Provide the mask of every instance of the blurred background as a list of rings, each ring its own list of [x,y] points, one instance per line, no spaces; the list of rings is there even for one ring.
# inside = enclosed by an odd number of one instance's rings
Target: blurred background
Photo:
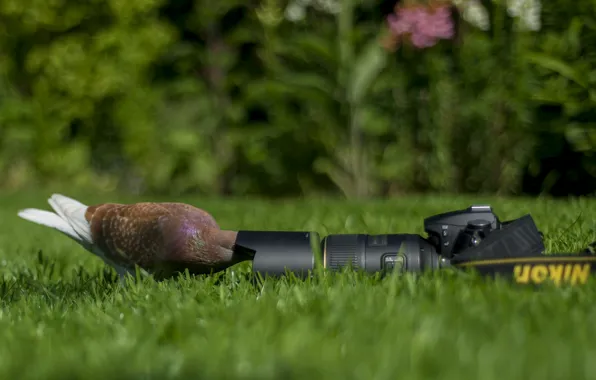
[[[311,0],[4,0],[0,1],[0,190],[13,191],[65,186],[137,194],[177,195],[190,194],[281,197],[327,195],[361,198],[428,192],[438,193],[543,194],[558,196],[595,194],[596,185],[596,0],[459,0],[455,1]]]

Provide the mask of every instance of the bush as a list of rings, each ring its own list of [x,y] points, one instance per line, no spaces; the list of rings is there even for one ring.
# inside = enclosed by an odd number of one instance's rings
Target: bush
[[[101,190],[119,189],[137,193],[255,194],[273,196],[338,192],[351,198],[419,191],[517,193],[566,190],[561,184],[569,181],[569,167],[549,164],[548,160],[575,157],[574,175],[583,179],[573,190],[585,193],[596,190],[594,106],[595,57],[586,48],[596,42],[594,1],[582,0],[569,7],[559,0],[542,4],[540,31],[528,30],[506,5],[484,0],[489,28],[475,26],[457,14],[457,37],[423,50],[402,47],[394,51],[385,49],[382,42],[388,33],[386,19],[394,4],[369,0],[294,2],[264,0],[257,4],[228,0],[218,2],[138,0],[82,3],[69,0],[49,2],[7,0],[0,4],[0,50],[5,58],[0,64],[0,164],[4,189],[21,189],[30,186],[67,184]]]

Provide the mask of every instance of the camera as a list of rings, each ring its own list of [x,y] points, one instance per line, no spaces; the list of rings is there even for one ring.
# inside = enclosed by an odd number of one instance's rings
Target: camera
[[[490,205],[473,205],[465,209],[447,212],[424,218],[424,229],[426,237],[415,234],[387,234],[379,235],[357,234],[331,234],[322,239],[314,232],[258,231],[239,231],[235,245],[253,257],[253,272],[265,276],[280,276],[290,272],[300,277],[307,276],[319,265],[328,270],[337,271],[345,267],[370,273],[411,272],[419,272],[444,268],[464,259],[485,258],[497,255],[501,257],[517,257],[525,253],[534,254],[543,250],[542,237],[529,215],[512,221],[501,222]]]

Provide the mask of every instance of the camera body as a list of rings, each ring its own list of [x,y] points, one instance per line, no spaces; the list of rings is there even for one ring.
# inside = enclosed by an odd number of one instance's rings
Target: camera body
[[[490,233],[503,227],[502,223],[489,205],[473,205],[464,210],[453,211],[440,214],[429,217],[424,220],[424,230],[428,235],[428,239],[436,248],[438,253],[443,257],[447,259],[451,259],[457,254],[469,248],[478,246]]]
[[[356,234],[331,234],[320,240],[318,233],[308,232],[265,231],[239,231],[235,246],[253,254],[253,272],[266,276],[280,276],[290,272],[302,277],[307,276],[318,264],[329,270],[339,270],[346,267],[367,272],[416,272],[439,269],[450,265],[461,254],[482,246],[483,242],[492,234],[505,228],[510,222],[501,222],[489,205],[473,205],[465,209],[447,212],[424,218],[424,229],[427,234],[426,238],[416,234],[390,234],[378,235]]]

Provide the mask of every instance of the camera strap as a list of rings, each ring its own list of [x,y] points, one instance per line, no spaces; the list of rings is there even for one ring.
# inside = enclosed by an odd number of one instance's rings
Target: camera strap
[[[576,285],[586,284],[591,274],[596,274],[596,257],[594,253],[595,241],[585,251],[578,254],[568,253],[544,254],[545,249],[542,237],[530,215],[526,215],[521,218],[510,222],[505,222],[503,228],[493,232],[477,246],[471,248],[455,256],[451,261],[451,266],[463,269],[468,269],[472,268],[482,275],[493,277],[503,277],[508,278],[519,284],[538,285],[545,283],[552,283],[558,286],[565,284]]]

